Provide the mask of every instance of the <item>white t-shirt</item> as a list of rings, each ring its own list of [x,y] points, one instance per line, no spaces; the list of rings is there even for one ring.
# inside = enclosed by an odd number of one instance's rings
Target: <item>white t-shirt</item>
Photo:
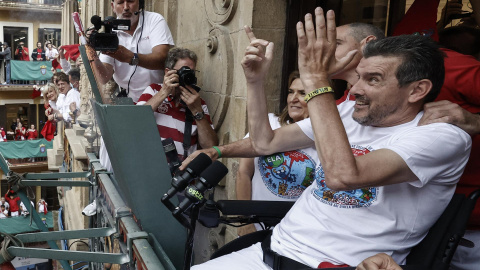
[[[29,210],[31,209],[27,209],[23,202],[20,203],[20,208],[22,211],[23,212],[30,212]],[[32,209],[34,210],[35,209],[34,204],[31,200]]]
[[[64,58],[60,58],[60,64],[65,74],[68,74],[71,69],[71,65],[69,61],[68,60]]]
[[[0,204],[4,205],[6,210],[9,210],[9,203],[5,201],[5,202]]]
[[[57,57],[58,53],[58,51],[54,48],[50,49],[46,48],[45,53],[47,61],[52,61]]]
[[[77,103],[76,104],[76,108],[79,109],[80,107],[80,93],[74,89],[70,89],[67,93],[66,95],[62,94],[59,95],[57,99],[57,103],[56,104],[58,109],[62,115],[65,122],[69,122],[71,120],[70,111],[70,104],[73,102]]]
[[[451,198],[469,156],[471,144],[471,137],[460,128],[447,124],[434,124],[418,127],[417,124],[423,113],[419,113],[413,121],[398,126],[381,128],[361,126],[351,118],[354,101],[347,101],[338,106],[353,152],[357,156],[382,148],[390,149],[400,155],[418,179],[399,184],[336,192],[325,186],[323,170],[320,163],[317,167],[314,183],[305,191],[280,224],[275,227],[272,237],[272,249],[281,254],[315,267],[321,262],[328,262],[355,266],[365,258],[381,252],[391,255],[397,263],[403,264],[411,248],[421,241],[428,231],[444,210]],[[306,120],[297,123],[304,133],[313,140],[313,131],[310,120]]]
[[[174,45],[173,37],[163,16],[157,13],[145,11],[145,20],[143,24],[143,14],[139,15],[139,22],[133,36],[123,31],[116,31],[119,38],[119,44],[133,52],[137,52],[137,43],[138,45],[138,54],[150,54],[154,46],[165,44]],[[144,90],[152,83],[159,83],[163,82],[164,70],[151,70],[138,66],[130,82],[129,91],[129,95],[136,103]],[[114,69],[114,73],[113,77],[116,83],[122,88],[127,89],[129,80],[135,69],[135,66],[131,66],[127,63],[117,61],[113,58],[104,54],[100,54],[100,60],[104,63],[112,65]],[[142,35],[142,28],[144,29]],[[140,35],[141,39],[139,43]]]
[[[58,98],[57,96],[57,102],[49,100],[48,102],[49,102],[50,107],[56,110],[58,110],[57,104],[59,96]]]
[[[3,213],[0,209],[0,219],[7,218],[8,214],[8,210],[4,210]]]
[[[43,213],[45,212],[45,208],[49,206],[48,205],[45,201],[45,204],[39,202],[38,205],[38,211],[39,213]]]
[[[318,162],[318,156],[315,148],[309,146],[309,148],[273,154],[268,156],[255,157],[254,161],[255,169],[252,181],[252,200],[285,201],[296,201],[304,190],[313,182],[315,169]],[[281,127],[278,117],[271,113],[268,115],[270,124],[273,130]],[[250,135],[247,134],[246,138]]]

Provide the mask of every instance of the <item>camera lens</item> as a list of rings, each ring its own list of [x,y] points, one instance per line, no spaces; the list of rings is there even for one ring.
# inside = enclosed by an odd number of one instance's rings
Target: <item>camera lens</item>
[[[189,85],[193,85],[197,83],[197,79],[195,76],[195,71],[191,69],[187,66],[184,66],[178,70],[177,73],[179,77],[179,84],[183,86]]]

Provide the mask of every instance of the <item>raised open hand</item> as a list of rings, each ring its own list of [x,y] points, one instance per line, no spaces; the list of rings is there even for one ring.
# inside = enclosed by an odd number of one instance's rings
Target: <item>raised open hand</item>
[[[302,81],[307,90],[311,91],[323,85],[318,85],[318,83],[327,81],[329,76],[338,72],[344,68],[353,58],[357,50],[350,51],[346,56],[338,60],[335,58],[336,42],[336,34],[335,15],[333,11],[328,11],[325,18],[324,13],[322,8],[318,7],[315,10],[315,25],[311,14],[305,15],[305,26],[302,22],[298,22],[296,27],[298,40],[298,65]]]

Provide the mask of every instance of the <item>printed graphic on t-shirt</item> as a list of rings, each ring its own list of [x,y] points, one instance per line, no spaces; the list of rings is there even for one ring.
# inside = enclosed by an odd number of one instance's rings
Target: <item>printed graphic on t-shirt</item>
[[[335,207],[344,208],[351,208],[368,207],[375,201],[378,193],[378,188],[376,187],[364,188],[347,191],[333,191],[326,186],[323,168],[320,163],[315,172],[315,177],[317,188],[312,191],[315,198],[324,203]],[[360,156],[368,153],[373,150],[371,149],[357,145],[351,145],[354,156]]]
[[[267,156],[262,156],[258,158],[258,165],[260,173],[264,183],[268,190],[278,197],[289,199],[297,199],[305,189],[313,183],[315,168],[315,164],[314,160],[302,151],[297,150],[280,153]]]

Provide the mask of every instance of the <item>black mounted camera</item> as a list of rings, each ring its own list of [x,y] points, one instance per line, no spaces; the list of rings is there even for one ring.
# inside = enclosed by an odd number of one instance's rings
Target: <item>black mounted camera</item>
[[[114,51],[118,48],[119,42],[117,34],[112,31],[114,30],[122,30],[126,31],[130,30],[130,20],[116,19],[111,16],[106,17],[104,21],[97,15],[91,16],[91,22],[95,28],[90,35],[88,43],[97,51]],[[100,33],[98,32],[103,24],[104,28],[104,32]]]
[[[177,70],[177,73],[179,77],[179,84],[184,87],[188,86],[192,86],[195,85],[196,87],[197,79],[195,75],[195,70],[193,70],[187,66],[184,66]]]

